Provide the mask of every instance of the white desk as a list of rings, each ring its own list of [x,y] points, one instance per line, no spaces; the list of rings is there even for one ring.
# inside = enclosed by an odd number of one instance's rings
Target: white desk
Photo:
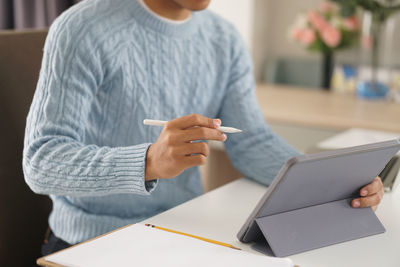
[[[231,244],[253,253],[259,253],[252,250],[249,245],[239,242],[236,237],[238,231],[259,200],[266,191],[266,187],[246,179],[240,179],[201,196],[172,209],[144,221],[145,222],[213,239]],[[400,267],[400,194],[399,189],[396,193],[387,193],[376,213],[388,231],[386,233],[347,242],[295,255],[290,257],[300,267],[339,267],[351,266],[376,267],[380,266],[389,267]]]

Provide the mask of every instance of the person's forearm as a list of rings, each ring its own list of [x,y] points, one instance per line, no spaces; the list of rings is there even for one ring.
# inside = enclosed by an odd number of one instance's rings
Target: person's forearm
[[[144,181],[145,169],[145,161],[147,150],[149,144],[142,144],[133,146],[113,148],[107,147],[100,147],[93,145],[84,145],[69,138],[60,136],[61,137],[41,137],[25,147],[23,159],[23,167],[26,181],[32,190],[37,193],[42,194],[77,196],[89,196],[122,193],[149,194]]]
[[[300,154],[283,140],[269,130],[270,129],[265,125],[257,131],[249,132],[235,144],[229,143],[226,146],[228,154],[233,164],[245,177],[250,178],[266,185],[270,184],[285,162],[290,158]]]

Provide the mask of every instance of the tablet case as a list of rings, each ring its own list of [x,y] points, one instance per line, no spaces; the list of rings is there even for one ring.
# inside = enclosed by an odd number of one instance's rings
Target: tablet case
[[[384,142],[295,157],[286,162],[249,218],[238,234],[239,241],[248,242],[256,241],[254,248],[265,253],[269,252],[276,256],[282,257],[338,243],[385,232],[385,229],[371,208],[354,209],[349,205],[352,199],[359,196],[359,190],[375,178],[400,148],[400,139]]]

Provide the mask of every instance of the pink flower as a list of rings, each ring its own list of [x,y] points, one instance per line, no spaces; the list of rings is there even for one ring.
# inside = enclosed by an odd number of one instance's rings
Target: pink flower
[[[326,1],[325,1],[321,3],[319,7],[320,11],[325,14],[326,13],[333,12],[335,7],[333,3]]]
[[[332,26],[328,25],[321,33],[321,37],[322,39],[325,43],[327,45],[330,47],[335,47],[340,44],[341,39],[341,35],[340,31],[336,28]]]
[[[297,41],[301,41],[303,33],[304,30],[301,28],[295,28],[293,29],[291,34],[293,39]]]
[[[304,29],[301,36],[301,40],[300,40],[304,45],[308,46],[312,44],[316,39],[316,35],[314,31],[314,30],[307,28],[308,29]]]
[[[309,28],[294,28],[291,33],[293,39],[300,42],[306,46],[308,46],[312,44],[316,39],[316,34],[314,30]]]
[[[314,28],[321,32],[326,28],[329,27],[329,23],[317,12],[313,10],[312,10],[308,12],[307,16],[309,21]]]
[[[356,16],[352,16],[345,19],[344,18],[343,24],[344,28],[349,29],[347,30],[355,31],[359,29],[359,21]]]

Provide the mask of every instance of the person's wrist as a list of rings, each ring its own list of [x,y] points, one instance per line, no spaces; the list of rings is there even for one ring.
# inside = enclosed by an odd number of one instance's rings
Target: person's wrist
[[[157,179],[156,176],[157,178],[156,174],[153,173],[152,154],[152,146],[154,145],[150,145],[147,152],[146,156],[145,171],[145,181],[149,181]]]

